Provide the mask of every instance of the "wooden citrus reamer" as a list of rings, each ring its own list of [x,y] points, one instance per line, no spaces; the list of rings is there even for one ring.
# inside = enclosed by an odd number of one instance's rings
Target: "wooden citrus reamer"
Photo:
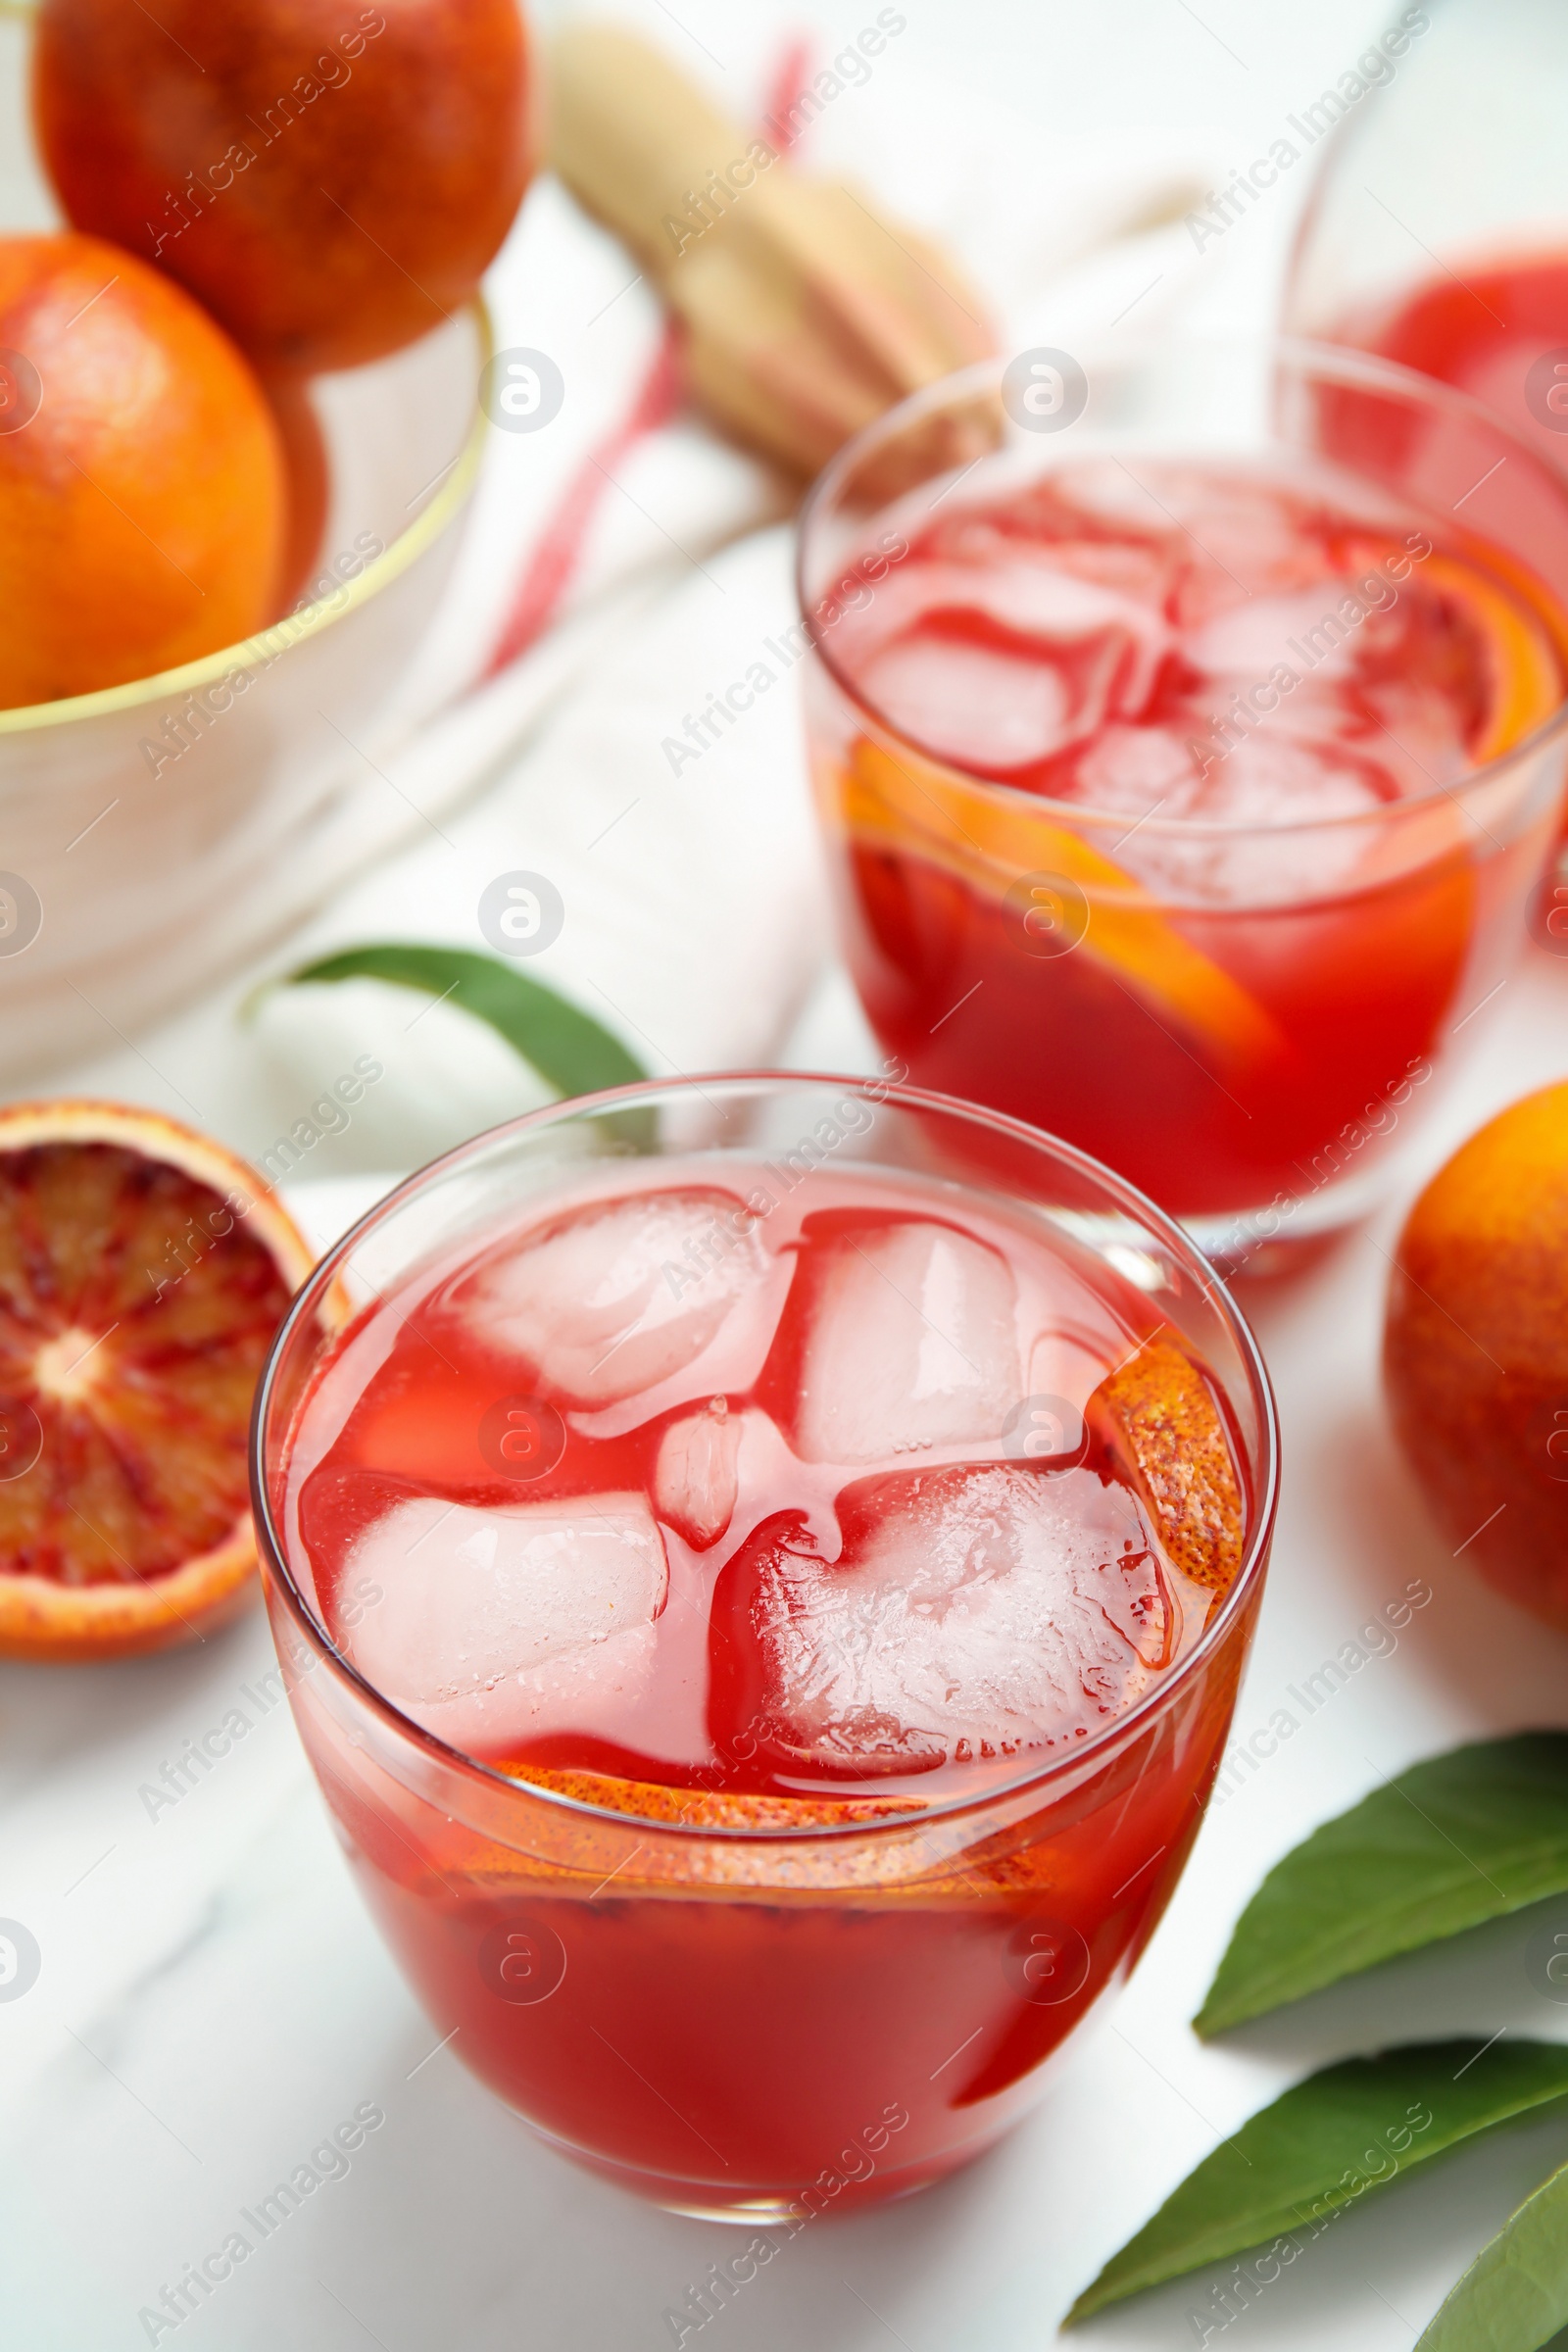
[[[685,366],[692,390],[724,428],[800,476],[813,475],[849,437],[907,394],[994,350],[982,303],[945,257],[915,231],[888,221],[850,185],[812,177],[723,113],[654,47],[615,25],[580,24],[564,29],[553,46],[550,149],[554,167],[579,202],[625,240],[685,329]],[[976,417],[974,455],[995,438],[988,422]]]

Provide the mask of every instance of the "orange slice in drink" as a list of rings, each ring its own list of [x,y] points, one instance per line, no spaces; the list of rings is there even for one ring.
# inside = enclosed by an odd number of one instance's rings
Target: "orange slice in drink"
[[[878,1796],[862,1792],[843,1797],[775,1795],[637,1782],[593,1771],[503,1764],[508,1776],[610,1811],[629,1813],[652,1823],[712,1830],[759,1829],[810,1831],[857,1822],[872,1822],[916,1814],[926,1809],[923,1799],[907,1795]]]
[[[962,880],[974,893],[1002,903],[1020,878],[1034,873],[1060,877],[1085,894],[1090,919],[1077,951],[1102,965],[1160,1019],[1181,1029],[1223,1073],[1243,1077],[1283,1051],[1285,1041],[1270,1015],[1236,979],[1187,939],[1145,888],[1083,838],[1028,805],[1028,795],[973,783],[902,751],[897,755],[862,736],[857,740],[845,767],[833,766],[819,781],[828,802],[827,816],[872,847],[923,858]]]
[[[1492,687],[1490,710],[1470,756],[1477,767],[1504,755],[1548,718],[1564,699],[1563,652],[1552,633],[1554,617],[1540,586],[1532,582],[1527,595],[1522,575],[1518,594],[1507,596],[1475,566],[1434,554],[1421,564],[1418,578],[1451,598],[1468,615],[1487,648]]]
[[[310,1269],[313,1252],[252,1169],[211,1141],[155,1113],[94,1102],[17,1104],[0,1111],[0,1654],[71,1661],[124,1655],[192,1640],[244,1605],[257,1557],[247,1498],[246,1437],[256,1380],[292,1293]]]
[[[1220,1412],[1208,1385],[1189,1354],[1170,1339],[1156,1335],[1102,1383],[1089,1402],[1088,1417],[1105,1439],[1114,1457],[1149,1501],[1172,1561],[1191,1582],[1223,1594],[1234,1581],[1243,1559],[1246,1512],[1243,1494]]]
[[[1502,757],[1525,740],[1561,706],[1568,677],[1568,623],[1541,582],[1501,550],[1488,547],[1473,562],[1434,553],[1421,562],[1411,580],[1440,593],[1468,619],[1480,643],[1488,673],[1487,706],[1468,759],[1477,769]],[[1434,874],[1421,901],[1408,900],[1396,919],[1414,933],[1407,951],[1390,934],[1377,951],[1400,961],[1446,939],[1455,957],[1462,956],[1475,923],[1477,853],[1496,838],[1479,811],[1465,804],[1462,780],[1427,798],[1425,807],[1401,813],[1396,807],[1389,825],[1370,829],[1355,877],[1363,887],[1398,880],[1426,865]],[[1532,786],[1532,778],[1521,774],[1515,788],[1521,799]],[[1550,812],[1538,820],[1544,837],[1557,821]]]

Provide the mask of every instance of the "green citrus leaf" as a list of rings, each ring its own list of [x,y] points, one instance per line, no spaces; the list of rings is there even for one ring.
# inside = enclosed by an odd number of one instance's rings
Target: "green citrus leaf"
[[[1568,1889],[1568,1734],[1541,1731],[1460,1748],[1413,1767],[1315,1832],[1270,1872],[1241,1917],[1195,2025],[1207,2037],[1386,1960]]]
[[[1568,2321],[1568,2168],[1560,2169],[1515,2212],[1499,2234],[1482,2252],[1460,2279],[1415,2346],[1415,2352],[1539,2352]]]
[[[545,985],[489,956],[464,949],[391,943],[355,948],[303,966],[286,975],[284,985],[318,984],[368,977],[417,991],[454,1004],[487,1023],[564,1098],[638,1082],[649,1075],[638,1060],[598,1022]]]
[[[1318,2234],[1364,2194],[1482,2132],[1568,2095],[1568,2045],[1497,2038],[1491,2045],[1467,2040],[1409,2045],[1332,2066],[1292,2087],[1200,2164],[1139,2233],[1109,2261],[1066,2315],[1072,2323],[1133,2293],[1254,2247],[1267,2246],[1282,2266],[1297,2257],[1298,2233]]]

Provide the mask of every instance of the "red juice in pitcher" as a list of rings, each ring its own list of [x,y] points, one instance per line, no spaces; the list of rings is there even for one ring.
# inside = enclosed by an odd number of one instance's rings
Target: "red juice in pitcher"
[[[1245,1638],[1182,1676],[1240,1576],[1257,1506],[1224,1396],[1199,1352],[1150,1300],[1148,1267],[936,1176],[820,1165],[868,1113],[852,1094],[804,1157],[665,1161],[639,1179],[613,1167],[414,1270],[331,1346],[299,1402],[273,1484],[283,1552],[350,1667],[410,1725],[496,1773],[499,1797],[538,1796],[536,1840],[482,1837],[374,1765],[376,1741],[305,1734],[375,1913],[453,2051],[569,2153],[670,2203],[709,2213],[780,2213],[828,2173],[846,2202],[922,2184],[987,2142],[1019,2111],[1035,2069],[1136,1952],[1170,1896],[1217,1762]],[[1008,1792],[1083,1749],[1084,1776],[1049,1803]],[[1092,1769],[1089,1750],[1126,1719],[1128,1743]],[[897,1869],[879,1859],[875,1838],[903,1840]],[[1157,1721],[1165,1684],[1186,1695]]]
[[[1558,467],[1568,466],[1568,247],[1464,263],[1461,274],[1446,270],[1384,308],[1340,326],[1336,337],[1446,382],[1484,402]]]

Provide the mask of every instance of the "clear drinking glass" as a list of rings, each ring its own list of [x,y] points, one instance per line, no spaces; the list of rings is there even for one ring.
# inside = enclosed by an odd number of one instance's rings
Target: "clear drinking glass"
[[[916,394],[849,445],[823,473],[802,516],[799,561],[808,744],[846,954],[873,1028],[918,1083],[980,1101],[1062,1136],[1115,1167],[1182,1219],[1217,1263],[1257,1270],[1362,1212],[1390,1182],[1390,1139],[1406,1137],[1518,956],[1564,793],[1568,483],[1481,406],[1428,378],[1351,350],[1169,338],[991,363]],[[1304,589],[1284,620],[1255,621],[1221,695],[1163,747],[1172,766],[1201,762],[1201,786],[1137,778],[1111,726],[1096,739],[1105,806],[1006,780],[1008,725],[1026,728],[1044,663],[1006,662],[1006,633],[1046,630],[1013,517],[1062,479],[1093,480],[1113,540],[1116,499],[1168,516],[1172,545],[1199,552],[1251,600],[1245,533],[1211,491],[1170,488],[1184,466],[1322,491],[1413,552],[1372,561],[1354,598]],[[1416,609],[1449,614],[1493,683],[1497,750],[1436,770],[1398,713],[1368,740],[1404,763],[1402,796],[1349,808],[1223,797],[1269,728],[1298,717],[1343,659]],[[982,533],[997,564],[982,652],[996,680],[970,730],[942,707],[929,655],[909,656],[896,675],[905,719],[896,725],[857,647],[895,643],[923,595],[984,604]],[[974,568],[938,577],[927,551],[941,546]],[[1438,694],[1432,679],[1394,675],[1389,690]]]
[[[1178,1881],[1223,1748],[1260,1597],[1276,1501],[1276,1430],[1266,1376],[1248,1327],[1186,1235],[1128,1186],[1070,1148],[990,1112],[879,1081],[763,1074],[649,1085],[556,1105],[502,1127],[439,1160],[389,1197],[323,1259],[281,1329],[258,1394],[253,1442],[254,1497],[269,1606],[299,1730],[368,1905],[439,2033],[473,2073],[564,2153],[674,2211],[741,2221],[839,2208],[920,2188],[986,2147],[1041,2094],[1043,2061],[1134,1963]],[[512,1777],[451,1748],[372,1689],[332,1637],[288,1496],[303,1411],[329,1357],[333,1415],[347,1409],[410,1275],[536,1219],[573,1186],[701,1181],[717,1184],[761,1157],[808,1201],[840,1198],[846,1171],[894,1178],[936,1211],[985,1204],[1141,1293],[1154,1318],[1202,1357],[1224,1408],[1245,1497],[1239,1571],[1191,1650],[1125,1713],[1042,1766],[995,1773],[978,1793],[877,1819],[757,1819],[667,1788],[631,1811]],[[349,1316],[365,1354],[332,1351]]]

